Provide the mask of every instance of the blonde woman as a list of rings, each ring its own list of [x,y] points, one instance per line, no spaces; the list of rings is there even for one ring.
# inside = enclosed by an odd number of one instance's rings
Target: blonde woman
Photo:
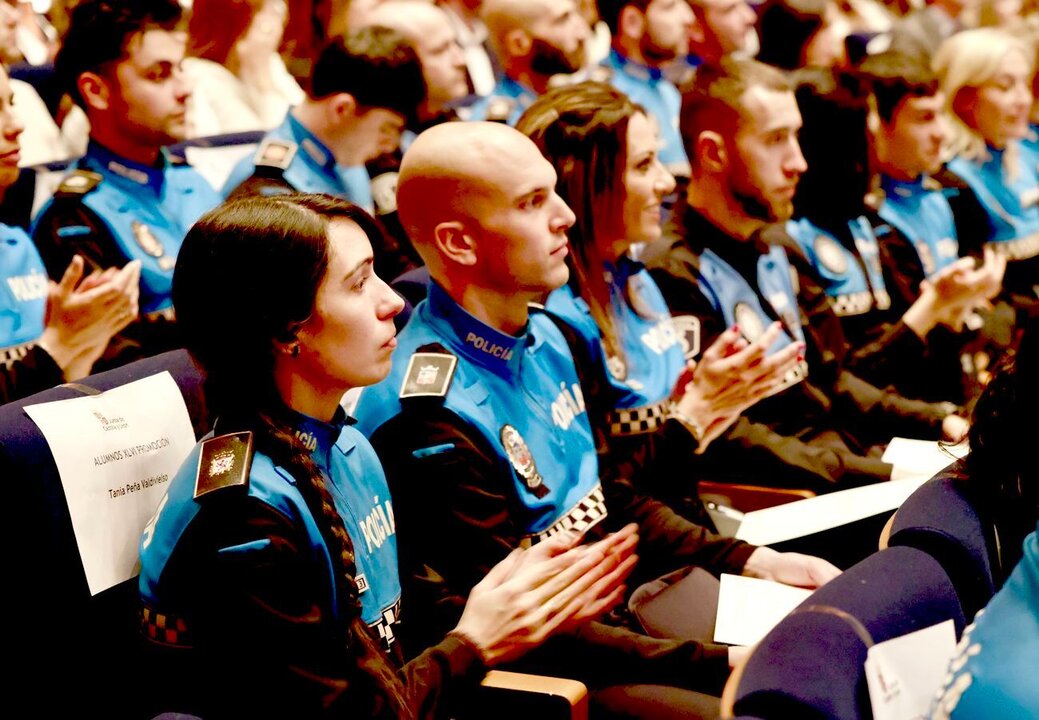
[[[1039,282],[1039,175],[1035,151],[1022,146],[1021,141],[1028,136],[1032,94],[1033,54],[1021,39],[995,27],[961,32],[945,41],[934,58],[934,68],[945,96],[950,133],[948,168],[968,184],[981,202],[987,214],[989,223],[987,242],[1010,260],[1003,284],[1009,291],[1031,301],[1036,301],[1035,285]]]

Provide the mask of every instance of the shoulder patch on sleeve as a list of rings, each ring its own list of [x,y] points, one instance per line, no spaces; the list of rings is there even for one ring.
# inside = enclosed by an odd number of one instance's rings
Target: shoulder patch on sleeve
[[[83,169],[77,169],[64,179],[55,192],[55,195],[72,195],[79,196],[87,194],[96,188],[103,181],[103,176],[95,172]]]
[[[253,432],[241,432],[219,436],[204,441],[201,448],[195,486],[194,498],[198,499],[207,494],[230,487],[248,487],[253,450]]]
[[[254,164],[258,166],[278,168],[284,170],[290,166],[298,150],[298,145],[292,142],[273,138],[266,138],[260,144],[254,157]]]
[[[402,399],[421,397],[446,397],[457,365],[457,357],[438,345],[428,345],[421,348],[410,357],[399,396]]]
[[[393,171],[387,171],[372,178],[370,185],[372,195],[377,215],[384,215],[396,212],[397,208],[396,193],[398,181],[398,173]]]

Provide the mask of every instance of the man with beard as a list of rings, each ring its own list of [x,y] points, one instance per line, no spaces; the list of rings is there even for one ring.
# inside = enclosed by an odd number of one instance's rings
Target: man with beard
[[[694,17],[687,0],[600,0],[600,14],[612,33],[612,49],[604,64],[611,72],[610,82],[653,116],[657,120],[663,145],[659,158],[673,175],[684,177],[689,176],[689,164],[678,128],[681,100],[677,88],[664,74],[665,67],[688,53],[690,32]]]
[[[482,12],[492,45],[503,69],[503,75],[491,93],[472,106],[468,119],[499,121],[513,126],[531,102],[546,91],[554,75],[572,74],[581,69],[585,56],[585,41],[589,33],[587,24],[578,12],[574,0],[484,0]]]
[[[755,26],[757,22],[757,16],[751,4],[745,0],[694,0],[690,2],[694,18],[690,35],[690,57],[696,57],[699,63],[717,63],[724,57],[734,54],[754,56],[758,42]]]
[[[890,479],[892,467],[879,459],[881,447],[893,436],[960,439],[967,426],[950,405],[916,402],[872,386],[843,368],[847,347],[837,319],[822,288],[795,280],[785,248],[793,242],[778,223],[790,219],[797,182],[807,167],[796,136],[802,122],[792,87],[780,72],[753,60],[727,60],[700,69],[683,107],[681,128],[694,171],[685,198],[680,202],[665,240],[644,257],[675,316],[691,315],[700,323],[703,344],[709,343],[726,328],[736,326],[751,342],[772,322],[779,319],[785,332],[774,348],[805,342],[805,362],[790,374],[785,389],[750,409],[707,453],[715,477],[746,482],[807,486],[818,492]]]

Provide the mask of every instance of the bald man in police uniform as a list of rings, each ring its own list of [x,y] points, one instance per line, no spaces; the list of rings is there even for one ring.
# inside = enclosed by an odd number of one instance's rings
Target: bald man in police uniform
[[[421,602],[414,625],[429,633],[450,622],[472,585],[508,551],[568,530],[596,535],[630,521],[640,524],[640,582],[697,564],[714,572],[737,572],[816,586],[837,571],[818,558],[780,553],[717,537],[636,491],[629,479],[641,469],[625,465],[600,466],[587,408],[596,398],[586,395],[565,336],[552,318],[528,306],[568,280],[566,230],[575,222],[572,212],[555,192],[556,173],[530,140],[507,126],[494,123],[448,123],[422,133],[405,155],[398,191],[400,218],[426,262],[432,279],[427,300],[420,304],[400,337],[390,377],[362,393],[356,412],[360,429],[369,435],[386,468],[401,526],[411,534],[399,536],[403,576]],[[541,657],[538,669],[579,677],[595,689],[597,701],[642,717],[686,717],[714,716],[715,702],[693,690],[717,692],[727,672],[729,650],[715,645],[652,639],[621,628],[596,625]],[[656,686],[628,687],[650,677]]]
[[[185,139],[186,102],[190,93],[179,66],[184,56],[184,38],[177,30],[182,12],[175,0],[153,2],[142,8],[134,2],[115,3],[86,1],[73,10],[69,31],[56,61],[56,73],[86,113],[92,129],[87,153],[66,178],[34,224],[33,237],[51,277],[59,278],[75,253],[84,257],[90,269],[124,265],[131,260],[141,260],[140,299],[141,322],[130,327],[110,351],[125,360],[178,346],[172,324],[171,282],[177,254],[186,231],[205,212],[219,204],[221,198],[196,171],[165,153],[164,146]]]

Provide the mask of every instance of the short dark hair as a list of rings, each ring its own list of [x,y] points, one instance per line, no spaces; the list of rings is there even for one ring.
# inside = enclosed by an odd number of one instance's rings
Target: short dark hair
[[[600,19],[608,26],[612,35],[616,35],[618,31],[620,15],[624,7],[630,5],[635,7],[644,13],[653,0],[598,0],[598,6]]]
[[[426,86],[420,62],[412,46],[400,32],[384,27],[373,26],[360,29],[341,38],[334,39],[321,51],[313,68],[308,90],[311,98],[320,99],[338,93],[350,93],[360,106],[372,108],[385,108],[399,113],[412,122],[418,108],[426,99]]]
[[[85,0],[73,8],[69,21],[69,27],[55,61],[55,73],[62,86],[81,107],[85,107],[85,102],[78,90],[78,79],[85,72],[102,72],[127,57],[128,44],[134,35],[151,29],[176,30],[182,21],[182,10],[177,0]]]
[[[859,71],[874,99],[879,116],[884,123],[890,123],[900,103],[908,97],[928,97],[936,95],[940,88],[939,80],[928,64],[918,57],[893,51],[890,51],[868,57],[859,65]]]
[[[759,24],[760,48],[757,60],[785,70],[793,70],[802,66],[804,59],[804,48],[812,37],[825,23],[825,14],[829,0],[768,0],[761,13]]]
[[[847,223],[865,212],[864,199],[870,184],[867,135],[867,103],[856,78],[851,74],[826,68],[807,68],[795,74],[796,89],[795,94],[803,121],[799,142],[808,169],[801,175],[794,201],[794,217],[807,217],[822,228],[833,230],[846,229]]]
[[[785,75],[775,68],[754,60],[725,57],[718,62],[699,66],[692,82],[684,92],[680,117],[680,130],[684,145],[691,163],[696,166],[695,151],[696,139],[706,130],[724,131],[737,127],[742,113],[741,99],[750,88],[759,86],[776,92],[792,92],[793,87]]]

